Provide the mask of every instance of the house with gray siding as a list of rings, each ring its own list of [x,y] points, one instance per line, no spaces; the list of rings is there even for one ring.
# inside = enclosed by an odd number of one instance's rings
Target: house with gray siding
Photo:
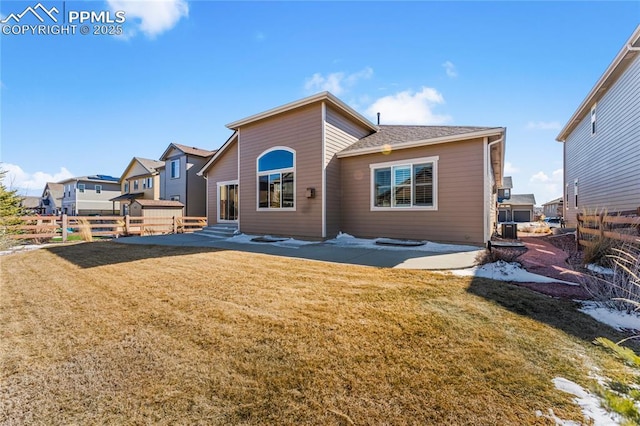
[[[138,157],[133,157],[122,174],[120,180],[120,186],[121,194],[111,199],[112,202],[120,204],[120,214],[128,216],[131,203],[136,199],[160,200],[160,169],[164,166],[164,162],[155,160]]]
[[[556,139],[564,144],[564,218],[569,225],[576,226],[576,214],[584,211],[605,210],[612,212],[638,211],[640,207],[640,26],[638,26],[564,127]]]
[[[381,237],[430,240],[483,245],[495,230],[497,215],[497,187],[502,184],[505,146],[505,127],[375,125],[329,92],[323,92],[227,124],[233,134],[198,172],[207,180],[207,218],[210,226],[232,226],[247,234],[286,236],[317,240],[331,238],[342,232],[361,237]]]
[[[91,176],[74,177],[59,182],[63,188],[63,195],[61,203],[61,213],[75,216],[98,215],[116,215],[119,211],[119,204],[111,201],[111,199],[120,195],[120,187],[119,178],[106,175],[95,175]]]
[[[542,214],[546,217],[563,217],[564,209],[563,205],[564,201],[562,197],[558,198],[550,201],[542,205],[543,210]]]
[[[165,164],[158,168],[160,175],[160,200],[179,201],[184,205],[184,216],[206,216],[206,182],[203,176],[197,174],[215,152],[207,150],[175,143],[171,143],[159,159]]]
[[[59,215],[62,211],[62,203],[64,187],[61,183],[47,182],[40,199],[39,206],[41,214],[50,215]]]
[[[509,198],[498,202],[498,222],[517,222],[521,223],[534,221],[535,215],[535,206],[536,202],[534,194],[510,194]]]

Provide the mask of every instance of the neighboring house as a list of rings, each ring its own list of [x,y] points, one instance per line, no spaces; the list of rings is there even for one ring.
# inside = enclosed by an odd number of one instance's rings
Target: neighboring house
[[[166,164],[158,168],[160,172],[160,199],[179,201],[185,205],[184,216],[206,216],[206,180],[197,174],[215,152],[175,143],[171,143],[160,158]]]
[[[291,236],[320,240],[336,236],[340,231],[363,237],[383,237],[485,244],[495,229],[497,186],[502,183],[504,158],[505,129],[500,127],[420,126],[377,126],[327,91],[246,118],[227,125],[234,133],[198,173],[207,177],[209,225],[235,223],[243,233]]]
[[[133,200],[137,199],[160,200],[160,169],[165,166],[163,161],[152,160],[138,157],[134,157],[130,162],[121,176],[120,181],[120,185],[121,195],[111,199],[115,202],[120,202],[122,215],[129,215],[129,206]]]
[[[637,211],[640,206],[640,27],[638,26],[557,137],[558,142],[564,142],[564,163],[565,219],[569,225],[576,225],[576,214],[584,211],[605,210],[610,212]]]
[[[78,216],[93,215],[113,215],[118,213],[119,206],[110,200],[114,197],[120,195],[120,190],[119,179],[115,177],[104,175],[95,175],[91,176],[86,176],[70,178],[59,182],[63,187],[63,194],[61,208],[63,214]]]
[[[561,197],[556,199],[555,199],[543,204],[543,215],[546,217],[563,217],[563,198]]]
[[[498,222],[530,222],[535,220],[535,199],[534,194],[511,194],[510,198],[504,200],[498,204]]]
[[[47,182],[43,191],[39,204],[41,214],[50,215],[59,215],[62,211],[62,202],[64,189],[64,185],[59,183]]]
[[[20,205],[26,214],[40,214],[44,209],[40,207],[40,202],[41,198],[37,196],[23,196],[21,198]]]
[[[513,187],[512,181],[512,177],[505,177],[507,176],[503,177],[503,181],[502,185],[498,187],[498,194],[497,198],[499,203],[503,202],[505,200],[509,200],[511,197],[511,191]]]

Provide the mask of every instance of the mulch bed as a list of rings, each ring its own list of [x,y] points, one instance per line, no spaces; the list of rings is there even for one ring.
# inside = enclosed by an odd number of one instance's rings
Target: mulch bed
[[[527,236],[522,236],[520,239],[528,249],[516,258],[528,272],[556,279],[580,284],[582,275],[580,268],[582,255],[578,248],[573,234],[555,235],[547,235],[531,234]],[[554,297],[585,300],[591,297],[581,285],[570,285],[559,283],[524,283],[514,282],[514,284]]]

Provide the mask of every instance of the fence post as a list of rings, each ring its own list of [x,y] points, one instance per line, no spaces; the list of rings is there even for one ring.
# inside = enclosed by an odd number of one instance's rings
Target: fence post
[[[177,225],[176,216],[173,216],[172,219],[172,228],[173,234],[177,234]]]
[[[601,241],[604,240],[604,230],[605,232],[604,225],[605,227],[604,220],[604,212],[602,212],[599,214],[598,221],[599,237]]]
[[[65,243],[67,242],[68,232],[68,217],[66,214],[62,214],[62,221],[61,225],[62,233],[62,242]]]
[[[125,223],[125,227],[124,232],[125,230],[125,235],[129,235],[130,225],[130,217],[128,214],[124,216]]]

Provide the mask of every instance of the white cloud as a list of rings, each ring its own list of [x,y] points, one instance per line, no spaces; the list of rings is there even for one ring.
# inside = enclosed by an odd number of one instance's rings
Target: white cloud
[[[442,124],[452,121],[451,117],[447,115],[438,115],[433,112],[434,107],[444,103],[444,98],[435,88],[423,87],[419,92],[414,92],[410,90],[403,91],[395,94],[383,97],[377,100],[366,110],[366,114],[371,117],[374,118],[379,111],[381,115],[381,122],[384,124],[404,124],[437,125]]]
[[[519,169],[513,166],[514,165],[510,162],[505,162],[504,169],[504,173],[507,174],[511,174],[519,172]]]
[[[529,180],[531,188],[533,188],[537,203],[540,205],[546,202],[559,197],[563,195],[563,169],[557,169],[548,174],[543,171],[540,171],[532,175]]]
[[[3,162],[0,166],[1,169],[7,172],[2,180],[6,188],[18,190],[19,195],[39,195],[43,192],[44,187],[47,182],[56,182],[73,177],[72,173],[63,166],[57,173],[52,174],[40,171],[33,173],[26,172],[18,165]]]
[[[125,11],[126,25],[129,26],[133,24],[136,26],[134,32],[141,31],[149,38],[153,38],[158,35],[173,28],[181,18],[188,17],[189,7],[186,0],[152,0],[144,1],[122,0],[107,0],[107,4],[112,11]]]
[[[447,61],[442,64],[448,77],[453,78],[457,77],[458,75],[457,69],[453,63],[449,61]]]
[[[533,121],[529,121],[526,126],[526,129],[531,130],[559,130],[561,129],[561,125],[560,123],[556,121],[552,121],[548,122],[540,121],[535,122]]]
[[[355,85],[360,80],[372,78],[373,70],[371,67],[367,67],[362,70],[351,74],[347,74],[344,72],[336,72],[324,76],[320,73],[316,73],[305,81],[305,90],[312,93],[320,91],[328,91],[338,96],[345,92],[349,88]]]

